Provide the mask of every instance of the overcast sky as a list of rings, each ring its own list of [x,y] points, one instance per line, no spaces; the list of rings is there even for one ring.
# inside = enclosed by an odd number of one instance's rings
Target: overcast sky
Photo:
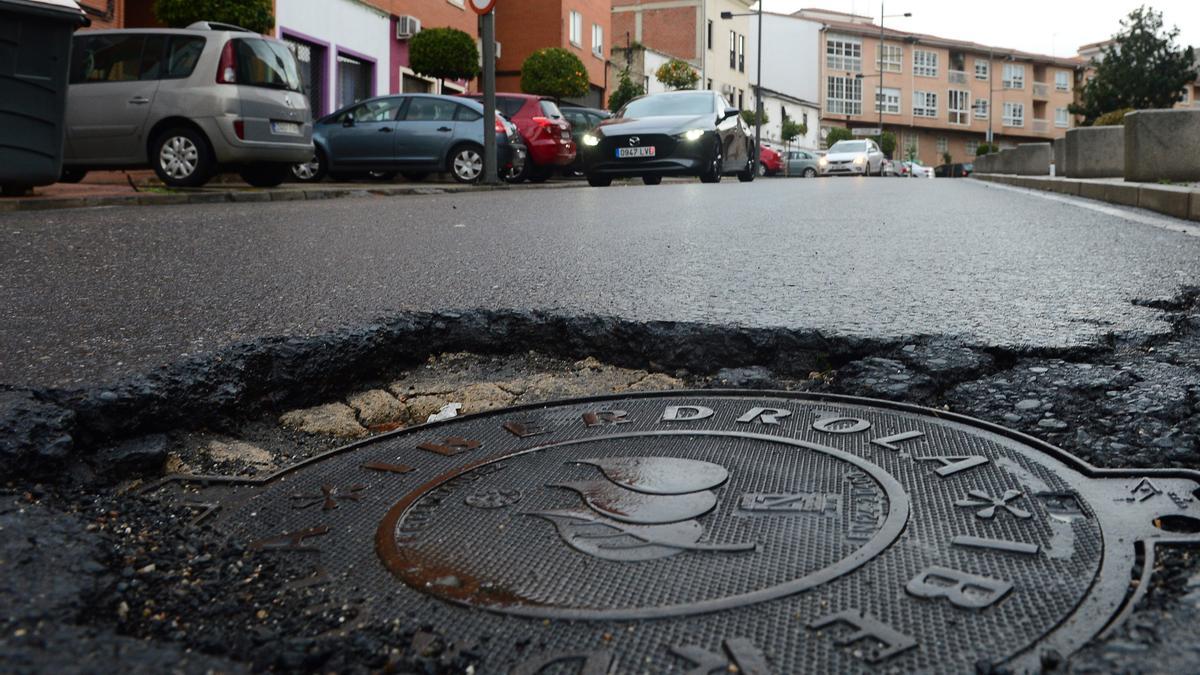
[[[1119,21],[1140,4],[1137,0],[1011,0],[984,2],[977,0],[891,0],[883,7],[888,15],[912,12],[912,18],[887,18],[886,26],[904,30],[1059,56],[1073,56],[1080,45],[1107,39],[1120,29]],[[1180,27],[1179,43],[1200,46],[1200,0],[1157,0],[1146,4],[1163,13],[1165,25]],[[764,0],[764,11],[789,13],[802,8],[819,8],[856,13],[878,18],[881,3],[859,0]]]

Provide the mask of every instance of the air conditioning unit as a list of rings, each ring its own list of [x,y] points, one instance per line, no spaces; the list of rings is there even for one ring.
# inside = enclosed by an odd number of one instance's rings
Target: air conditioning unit
[[[495,41],[495,57],[499,60],[502,56],[502,43],[499,41]],[[477,38],[476,42],[477,44],[477,48],[479,52],[481,61],[482,61],[483,48],[483,44],[482,39]]]
[[[398,17],[396,28],[396,39],[401,41],[410,39],[422,31],[421,21],[416,17],[408,15]]]

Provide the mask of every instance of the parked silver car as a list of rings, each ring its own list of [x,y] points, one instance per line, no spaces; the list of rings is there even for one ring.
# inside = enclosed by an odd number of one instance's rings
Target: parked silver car
[[[165,184],[178,187],[197,187],[207,182],[221,168],[236,170],[252,186],[276,186],[285,179],[294,163],[307,160],[313,153],[311,113],[296,60],[284,43],[233,26],[200,22],[185,29],[104,30],[77,34],[74,39],[67,105],[64,180],[76,183],[90,169],[121,169],[151,166]]]
[[[874,141],[869,139],[861,140],[844,140],[836,142],[821,159],[819,163],[820,172],[824,175],[882,175],[882,169],[885,156]]]
[[[819,159],[816,155],[811,152],[802,150],[792,150],[787,153],[786,159],[788,176],[809,178],[816,177],[819,169],[818,165]]]

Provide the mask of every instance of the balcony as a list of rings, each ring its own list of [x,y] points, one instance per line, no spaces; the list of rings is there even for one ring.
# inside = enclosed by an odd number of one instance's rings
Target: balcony
[[[1049,120],[1043,119],[1035,119],[1032,120],[1032,131],[1035,133],[1049,133]]]
[[[964,71],[952,70],[948,70],[948,80],[950,84],[967,84],[967,75]]]
[[[1038,82],[1034,82],[1032,87],[1034,100],[1049,100],[1049,87],[1046,83]]]

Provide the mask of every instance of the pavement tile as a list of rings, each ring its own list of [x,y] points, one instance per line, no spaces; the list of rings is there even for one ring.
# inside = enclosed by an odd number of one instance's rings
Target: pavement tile
[[[271,201],[271,193],[265,192],[233,192],[229,193],[230,200],[234,202],[245,203],[258,203]]]

